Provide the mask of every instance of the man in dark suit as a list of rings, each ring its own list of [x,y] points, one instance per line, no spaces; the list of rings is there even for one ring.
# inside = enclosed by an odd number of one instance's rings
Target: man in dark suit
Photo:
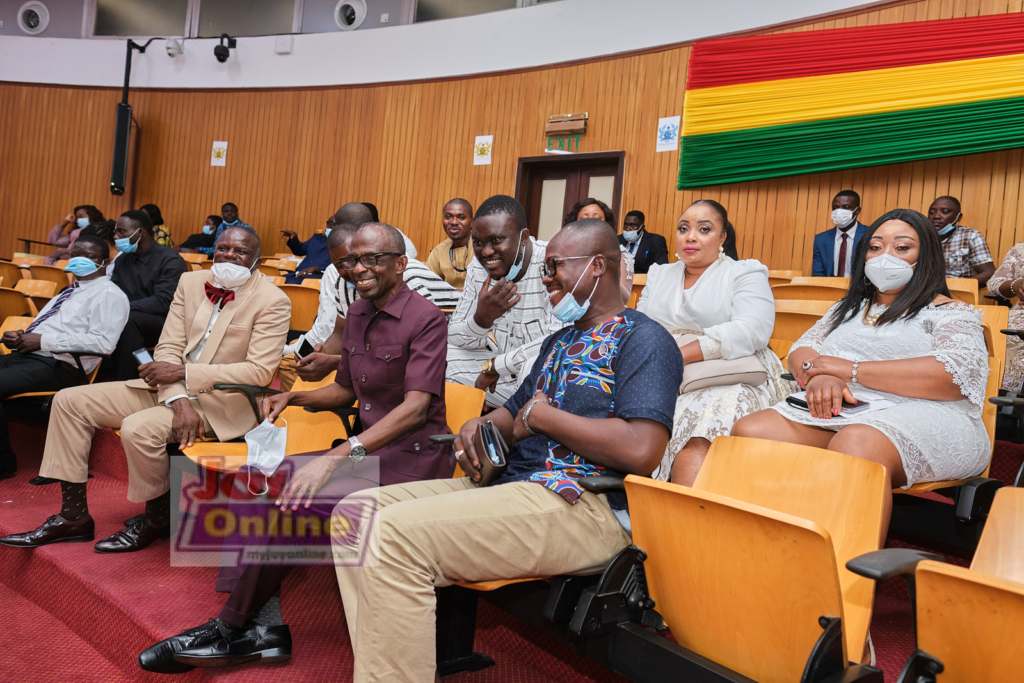
[[[814,237],[812,277],[849,277],[852,267],[852,260],[862,237],[868,228],[857,220],[861,211],[859,194],[852,190],[843,190],[836,194],[832,201],[832,209],[831,218],[836,227],[818,234]]]
[[[668,252],[666,240],[662,235],[648,233],[645,229],[645,215],[640,211],[633,210],[627,213],[623,223],[622,233],[618,238],[619,244],[624,247],[633,255],[635,260],[634,273],[639,274],[646,274],[652,264],[668,264]]]

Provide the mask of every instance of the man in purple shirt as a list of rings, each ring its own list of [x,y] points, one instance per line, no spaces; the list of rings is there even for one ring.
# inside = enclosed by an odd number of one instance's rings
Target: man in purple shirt
[[[272,423],[288,405],[330,409],[359,403],[364,431],[335,448],[319,454],[293,475],[274,503],[293,512],[301,505],[328,520],[336,503],[348,495],[371,486],[378,470],[380,485],[452,477],[454,461],[448,445],[429,442],[428,436],[448,433],[444,397],[447,344],[447,322],[439,308],[407,287],[402,277],[407,263],[404,240],[399,230],[383,223],[365,224],[351,240],[349,254],[340,264],[353,275],[360,298],[349,307],[336,383],[313,391],[283,393],[267,398],[260,408]],[[164,673],[186,672],[195,666],[221,666],[259,660],[275,662],[291,657],[291,639],[288,627],[282,624],[275,596],[291,567],[253,564],[222,568],[216,590],[231,593],[218,618],[160,642],[143,652],[138,659],[142,669]]]

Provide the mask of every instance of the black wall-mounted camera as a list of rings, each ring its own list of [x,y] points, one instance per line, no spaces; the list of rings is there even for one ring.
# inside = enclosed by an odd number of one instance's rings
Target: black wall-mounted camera
[[[222,63],[226,62],[230,55],[230,49],[236,48],[236,39],[229,36],[229,35],[225,33],[220,36],[220,44],[214,47],[214,54],[217,60]],[[227,40],[227,45],[225,45],[225,40]]]

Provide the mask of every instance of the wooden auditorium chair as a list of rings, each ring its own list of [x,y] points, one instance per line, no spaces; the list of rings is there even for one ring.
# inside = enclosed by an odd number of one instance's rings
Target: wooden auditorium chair
[[[10,262],[17,266],[26,270],[32,265],[44,265],[45,257],[29,256],[13,257]]]
[[[40,310],[57,294],[58,288],[57,283],[48,280],[22,279],[15,285],[14,289],[22,293],[29,301],[33,309],[32,314],[37,315]],[[65,283],[64,288],[68,288]]]
[[[301,286],[303,286],[315,289],[319,291],[321,288],[321,280],[314,278],[304,278],[300,283]],[[284,278],[282,278],[282,285],[284,282]]]
[[[647,274],[636,274],[633,279],[631,293],[627,303],[627,307],[636,309],[644,288],[646,285]]]
[[[793,344],[823,316],[828,312],[834,302],[814,300],[776,300],[776,316],[769,346],[783,362],[784,368],[790,350]]]
[[[789,284],[793,278],[802,277],[802,271],[796,270],[769,270],[769,285],[784,284]]]
[[[973,305],[978,305],[980,301],[979,289],[977,280],[972,278],[947,278],[946,283],[952,297]]]
[[[1021,679],[1021,660],[1020,635],[1024,627],[1024,489],[1008,487],[1000,490],[995,497],[987,524],[979,542],[969,569],[943,563],[942,556],[909,549],[883,549],[853,559],[847,565],[850,570],[877,582],[900,575],[906,580],[916,624],[916,648],[906,663],[897,683],[980,683]]]
[[[850,278],[846,277],[817,276],[812,277],[797,276],[792,279],[790,283],[796,285],[809,285],[816,286],[837,287],[846,290],[849,288]]]
[[[211,258],[205,254],[201,253],[187,253],[180,253],[181,258],[188,263],[199,264]]]
[[[776,300],[819,300],[834,303],[838,301],[846,295],[847,288],[841,287],[814,284],[810,285],[798,284],[783,284],[770,287]]]
[[[286,278],[281,276],[268,276],[264,275],[267,279],[271,281],[274,285],[279,286],[286,284]]]
[[[291,260],[267,259],[263,260],[261,265],[276,269],[278,272],[274,275],[282,275],[293,274],[296,269],[296,262]]]
[[[289,339],[311,329],[315,321],[319,307],[319,290],[295,284],[284,284],[279,287],[288,297],[291,303],[291,317]]]
[[[0,287],[0,321],[12,316],[24,316],[33,317],[38,313],[38,309],[33,302],[20,291],[15,289],[4,287]]]
[[[13,263],[8,261],[0,261],[0,278],[2,278],[2,283],[6,283],[7,288],[13,288],[16,283],[23,277],[23,270]]]
[[[29,269],[33,281],[51,281],[57,285],[57,291],[61,291],[67,287],[72,283],[73,275],[63,269],[62,265],[46,266],[48,265],[31,265]],[[67,266],[67,261],[63,263]]]

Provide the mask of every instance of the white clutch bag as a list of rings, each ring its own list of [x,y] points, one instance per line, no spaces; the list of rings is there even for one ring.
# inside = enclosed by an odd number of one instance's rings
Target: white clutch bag
[[[767,370],[755,355],[751,355],[731,360],[717,359],[684,365],[683,377],[679,393],[684,394],[708,387],[738,384],[746,384],[758,387],[767,381]],[[694,335],[683,335],[675,340],[680,347],[699,339]]]

